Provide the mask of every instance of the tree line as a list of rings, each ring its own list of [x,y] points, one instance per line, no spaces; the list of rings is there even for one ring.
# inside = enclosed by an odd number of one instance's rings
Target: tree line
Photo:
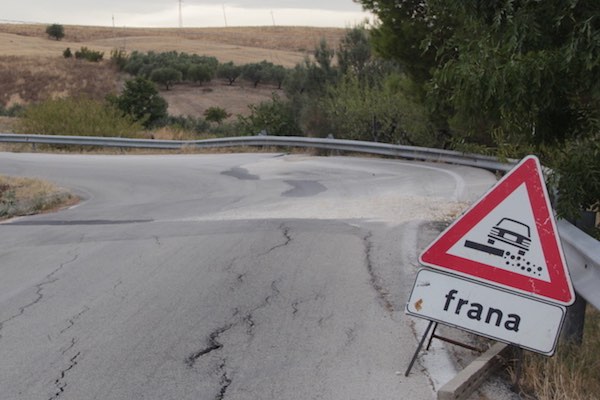
[[[237,65],[232,62],[221,63],[214,57],[174,51],[164,52],[152,52],[144,53],[135,51],[128,55],[123,52],[117,51],[111,55],[121,70],[135,76],[140,76],[162,85],[168,91],[175,83],[186,82],[202,84],[211,81],[215,78],[225,79],[231,86],[240,78],[249,81],[256,87],[260,84],[274,84],[280,89],[287,74],[286,68],[267,61]]]

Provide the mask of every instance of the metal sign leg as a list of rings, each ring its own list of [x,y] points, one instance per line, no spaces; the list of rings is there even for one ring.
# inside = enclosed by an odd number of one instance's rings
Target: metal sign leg
[[[405,377],[409,377],[408,376],[418,356],[418,354],[422,348],[426,338],[428,335],[431,328],[435,322],[434,321],[430,321],[423,336],[420,341],[406,372],[405,373]]]

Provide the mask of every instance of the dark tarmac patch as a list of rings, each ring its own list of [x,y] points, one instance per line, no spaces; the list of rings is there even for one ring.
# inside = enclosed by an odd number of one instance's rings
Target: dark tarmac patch
[[[259,180],[260,178],[259,176],[255,175],[249,173],[249,171],[243,168],[238,167],[234,167],[229,170],[221,172],[221,175],[225,175],[228,176],[233,177],[240,180]]]
[[[327,190],[325,186],[316,181],[304,180],[287,180],[283,182],[293,187],[291,189],[282,193],[282,197],[309,197],[314,196],[318,194]]]

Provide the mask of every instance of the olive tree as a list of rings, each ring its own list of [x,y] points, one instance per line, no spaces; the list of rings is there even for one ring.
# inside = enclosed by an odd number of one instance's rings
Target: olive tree
[[[58,41],[59,40],[60,40],[65,36],[64,29],[63,25],[57,24],[54,24],[47,26],[46,31],[49,37],[53,38]]]

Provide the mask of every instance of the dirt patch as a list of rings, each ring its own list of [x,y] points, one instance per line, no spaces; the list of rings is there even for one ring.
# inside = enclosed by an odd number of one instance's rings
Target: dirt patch
[[[230,86],[222,81],[214,81],[209,84],[204,86],[192,85],[176,85],[169,91],[161,91],[161,95],[169,102],[169,114],[177,116],[185,116],[202,117],[205,110],[210,107],[220,107],[226,110],[234,119],[236,115],[248,115],[250,111],[248,107],[251,104],[257,104],[271,99],[274,92],[283,97],[283,92],[275,87],[263,85],[255,88],[250,84],[241,83]]]

